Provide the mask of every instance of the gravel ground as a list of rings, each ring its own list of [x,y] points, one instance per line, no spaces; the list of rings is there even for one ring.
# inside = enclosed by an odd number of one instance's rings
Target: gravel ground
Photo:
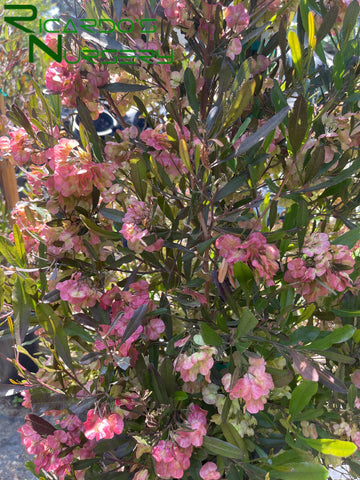
[[[29,411],[21,407],[14,407],[9,399],[0,398],[0,480],[37,480],[24,466],[25,462],[32,458],[26,452],[21,444],[20,435],[17,431],[19,427],[23,425],[25,416]]]

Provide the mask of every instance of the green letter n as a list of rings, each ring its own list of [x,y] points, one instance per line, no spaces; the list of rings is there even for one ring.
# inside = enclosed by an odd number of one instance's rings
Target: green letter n
[[[29,35],[29,62],[34,64],[34,45],[36,45],[42,50],[50,56],[54,61],[61,63],[62,59],[62,35],[58,35],[57,52],[50,49],[50,47],[40,40],[34,35]]]

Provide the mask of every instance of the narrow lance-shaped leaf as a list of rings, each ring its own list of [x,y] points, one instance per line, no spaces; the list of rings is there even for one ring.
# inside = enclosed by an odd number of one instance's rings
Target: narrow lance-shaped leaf
[[[27,414],[25,417],[25,422],[29,424],[33,429],[37,433],[40,435],[53,435],[56,429],[47,421],[37,415],[33,414]]]
[[[143,91],[151,88],[151,86],[144,85],[138,84],[133,84],[121,83],[117,82],[115,83],[107,84],[102,87],[101,88],[113,93],[123,93],[139,91]]]
[[[324,162],[325,158],[325,147],[322,145],[320,145],[312,151],[310,159],[305,168],[305,176],[304,181],[306,183],[314,178],[318,173]]]
[[[192,165],[190,159],[188,150],[187,145],[184,139],[181,139],[179,143],[179,151],[180,157],[183,162],[183,163],[187,169],[191,172],[192,172]]]
[[[339,9],[337,5],[336,5],[332,7],[331,7],[323,17],[322,22],[317,32],[317,44],[318,46],[323,39],[324,39],[327,34],[329,34],[331,29],[337,20]]]
[[[350,248],[350,249],[354,247],[356,243],[360,240],[360,227],[356,227],[335,239],[335,240],[331,242],[334,245],[345,245]]]
[[[155,368],[153,364],[150,364],[149,367],[150,376],[151,380],[151,385],[156,399],[159,403],[166,404],[168,403],[168,396],[167,394],[165,385],[163,380],[158,372]]]
[[[286,106],[277,113],[272,117],[261,127],[253,134],[246,138],[235,152],[224,159],[215,162],[210,166],[212,167],[216,166],[242,154],[246,152],[255,145],[266,138],[268,134],[278,126],[286,117],[291,107]]]
[[[113,5],[117,18],[118,22],[119,21],[121,20],[121,16],[123,5],[123,0],[113,0]]]
[[[14,224],[13,229],[14,242],[17,255],[19,259],[21,264],[25,267],[26,265],[26,256],[24,243],[22,235],[19,226],[16,224]]]
[[[347,389],[343,382],[342,382],[331,374],[331,373],[321,368],[310,358],[306,356],[295,350],[291,350],[290,355],[293,361],[294,365],[296,369],[300,374],[304,380],[310,380],[314,382],[318,382],[319,381],[328,388],[334,391],[345,394],[347,393]]]
[[[73,370],[72,360],[69,346],[67,336],[62,325],[61,319],[55,312],[49,304],[39,303],[36,307],[36,315],[40,324],[44,329],[47,334],[53,339],[55,344],[56,350],[59,356],[70,370]]]
[[[196,80],[194,75],[191,69],[190,68],[186,68],[184,75],[184,82],[187,96],[189,100],[189,103],[191,107],[194,111],[195,115],[198,116],[199,110],[199,103],[196,92]]]
[[[54,289],[43,296],[42,301],[42,303],[53,303],[60,300],[60,292],[58,289]]]
[[[346,7],[345,15],[341,32],[342,36],[342,50],[345,48],[348,41],[351,33],[359,19],[360,8],[358,0],[353,0],[347,8]]]
[[[306,134],[308,126],[307,111],[307,103],[305,99],[302,95],[299,95],[296,100],[292,111],[289,116],[288,128],[289,134],[289,139],[293,150],[293,154],[295,154],[299,151]]]
[[[217,438],[206,436],[204,436],[203,441],[203,447],[210,453],[214,455],[220,455],[226,458],[242,459],[244,457],[244,453],[237,447],[229,443]]]
[[[342,53],[341,52],[337,52],[334,58],[333,67],[333,77],[335,88],[338,90],[340,90],[343,84],[343,79],[345,71],[344,57]]]
[[[253,79],[246,82],[241,86],[237,95],[230,108],[223,126],[224,129],[228,128],[231,125],[238,119],[253,97],[255,90],[256,83],[254,79]]]
[[[133,184],[136,191],[140,198],[144,201],[146,197],[147,188],[146,177],[146,163],[144,159],[132,159],[130,163],[130,173]]]
[[[0,384],[0,397],[3,397],[12,396],[21,392],[29,389],[33,387],[21,385],[1,384]]]
[[[308,16],[308,36],[309,46],[314,50],[316,46],[315,27],[314,19],[314,15],[312,11],[309,11]]]
[[[301,46],[298,37],[296,33],[292,31],[290,31],[288,35],[288,40],[292,55],[292,58],[296,71],[301,78],[302,75],[302,57]]]
[[[31,310],[32,308],[31,299],[25,290],[24,280],[17,276],[15,280],[13,289],[12,294],[12,301],[14,313],[14,328],[16,341],[19,345],[22,343],[28,330]]]
[[[83,215],[80,215],[80,218],[87,228],[94,233],[101,237],[108,238],[114,240],[121,240],[122,236],[119,233],[107,230],[104,229],[98,226],[95,222],[88,218]]]
[[[76,101],[78,113],[83,124],[87,131],[94,149],[94,152],[99,161],[102,159],[101,147],[101,143],[94,124],[94,121],[92,120],[90,112],[85,103],[78,97],[77,97]]]

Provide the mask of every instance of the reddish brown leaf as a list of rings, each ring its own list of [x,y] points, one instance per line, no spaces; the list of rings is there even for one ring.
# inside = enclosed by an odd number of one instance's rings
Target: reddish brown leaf
[[[28,414],[25,416],[25,420],[33,429],[34,431],[40,435],[52,435],[56,429],[48,422],[42,418],[36,415],[32,414]]]

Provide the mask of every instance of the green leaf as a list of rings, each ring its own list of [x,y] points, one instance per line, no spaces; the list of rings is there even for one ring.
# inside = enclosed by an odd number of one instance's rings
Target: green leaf
[[[201,321],[200,325],[200,329],[202,337],[206,345],[215,346],[220,347],[223,343],[223,341],[221,337],[207,324]]]
[[[279,85],[278,81],[274,79],[273,82],[274,83],[273,87],[271,91],[271,99],[274,106],[276,112],[278,112],[285,108],[288,108],[286,98]]]
[[[106,218],[116,223],[122,223],[123,218],[124,216],[124,212],[122,212],[116,209],[112,208],[103,208],[99,210],[99,213]]]
[[[344,342],[352,337],[355,331],[354,327],[350,325],[345,325],[345,326],[334,330],[333,332],[329,333],[324,337],[316,340],[305,348],[320,350],[325,350],[329,348],[334,344]]]
[[[310,159],[305,168],[305,175],[304,182],[306,183],[311,180],[315,178],[324,163],[325,157],[325,147],[322,145],[320,145],[312,151]]]
[[[215,237],[200,243],[196,247],[199,254],[202,255],[216,240],[219,236],[220,235],[215,236]]]
[[[173,396],[173,397],[176,403],[177,402],[186,401],[188,397],[188,394],[186,392],[180,391],[176,391]]]
[[[309,6],[307,0],[301,0],[299,6],[301,17],[301,22],[306,33],[309,34],[308,16],[309,10]]]
[[[289,411],[292,416],[296,415],[302,411],[309,403],[311,399],[317,392],[318,386],[317,382],[310,381],[304,380],[293,390],[289,405]]]
[[[65,328],[65,333],[66,331],[67,336],[71,337],[73,336],[77,336],[90,343],[94,342],[93,338],[88,331],[83,328],[80,324],[74,322],[70,322]]]
[[[303,451],[299,449],[297,450],[290,449],[273,457],[272,458],[272,465],[277,466],[292,463],[303,463],[307,461],[308,460],[312,460],[311,455],[309,452]]]
[[[20,261],[20,263],[24,268],[26,265],[26,255],[24,243],[22,235],[18,225],[14,223],[13,229],[14,243],[17,255]]]
[[[0,311],[2,311],[3,307],[4,300],[5,294],[5,283],[6,277],[2,269],[0,269]]]
[[[320,409],[309,408],[301,413],[293,417],[293,421],[304,421],[302,420],[308,421],[313,420],[323,415],[325,411],[325,410],[320,408]]]
[[[73,367],[71,355],[68,342],[67,336],[62,326],[62,322],[60,318],[54,311],[50,305],[48,304],[39,303],[36,307],[36,315],[39,322],[44,329],[47,334],[52,338],[56,348],[57,353],[62,359],[67,366],[73,371]]]
[[[244,457],[244,453],[237,447],[229,443],[217,438],[207,436],[203,436],[203,447],[211,454],[216,455],[220,455],[226,458],[241,459]]]
[[[51,135],[45,132],[39,131],[37,134],[38,139],[40,140],[43,145],[47,148],[51,148],[58,144],[58,140]]]
[[[349,465],[351,473],[356,473],[358,478],[360,475],[360,463],[357,461],[347,460],[347,465]],[[356,478],[355,476],[354,478]]]
[[[345,48],[349,40],[351,34],[359,18],[360,8],[359,4],[357,0],[353,0],[350,4],[346,9],[341,32],[342,38],[342,50]]]
[[[80,218],[87,228],[91,231],[97,235],[101,237],[110,239],[115,240],[120,240],[123,238],[122,237],[119,233],[103,229],[90,219],[84,216],[85,215],[80,215]]]
[[[354,247],[356,243],[360,240],[360,227],[356,227],[337,238],[334,241],[330,242],[334,245],[345,245],[350,248],[350,249]]]
[[[240,466],[236,466],[233,464],[231,464],[229,470],[227,474],[227,480],[243,480],[244,476],[243,475],[243,471]]]
[[[76,103],[78,112],[81,120],[89,136],[91,142],[94,149],[94,152],[98,160],[101,161],[102,159],[102,151],[101,142],[96,130],[94,122],[92,118],[89,110],[85,103],[77,96]]]
[[[140,198],[144,201],[146,197],[147,188],[146,175],[147,169],[145,160],[142,158],[140,159],[131,159],[130,164],[130,173],[132,182],[136,191]]]
[[[344,58],[341,52],[337,52],[334,58],[333,67],[333,76],[334,84],[336,89],[339,90],[342,88],[345,69]]]
[[[173,361],[168,357],[166,357],[162,362],[160,368],[160,374],[165,386],[167,394],[172,397],[174,394],[178,389],[179,388],[176,382],[176,379],[174,373],[174,368]]]
[[[289,117],[288,127],[289,137],[293,152],[294,155],[299,151],[308,129],[307,104],[305,98],[301,95],[299,95],[296,100],[293,109],[290,114]]]
[[[345,318],[348,318],[360,316],[360,310],[342,310],[332,309],[331,311],[337,316]]]
[[[136,442],[133,438],[127,435],[119,435],[121,436],[110,439],[101,440],[95,445],[94,450],[95,454],[100,455],[107,452],[115,450],[119,447],[126,446],[128,447],[130,453],[133,449]]]
[[[218,191],[215,197],[214,202],[218,202],[227,196],[232,194],[238,190],[242,185],[244,185],[247,179],[247,174],[242,174],[242,175],[234,177],[223,187]]]
[[[185,69],[184,77],[184,81],[186,92],[189,102],[190,105],[194,112],[197,118],[199,111],[199,104],[196,92],[196,80],[194,75],[191,69],[189,67]]]
[[[330,455],[338,457],[346,457],[350,456],[357,450],[357,446],[353,443],[348,441],[344,441],[331,439],[316,439],[302,438],[307,444],[316,450],[324,454]]]
[[[228,442],[237,447],[242,451],[244,452],[244,455],[246,455],[245,452],[247,452],[246,445],[244,440],[240,435],[236,429],[231,423],[227,422],[221,425],[222,430],[225,437]]]
[[[248,265],[240,261],[239,261],[234,265],[233,269],[235,278],[238,280],[239,284],[243,290],[249,293],[251,292],[254,284],[254,276],[251,270],[248,266]]]
[[[1,236],[0,239],[0,251],[1,253],[5,258],[8,263],[12,265],[17,265],[21,267],[20,263],[20,259],[17,257],[16,250],[14,245],[10,240],[5,237]]]
[[[235,338],[236,340],[246,335],[257,326],[258,322],[258,321],[252,312],[246,307],[243,312],[241,316],[240,320],[238,324]]]
[[[95,472],[91,472],[91,470],[87,470],[85,474],[85,480],[129,480],[133,477],[130,471],[122,472],[112,471],[114,472],[100,472],[102,473]],[[89,477],[88,478],[87,474],[90,473]]]
[[[282,480],[326,480],[328,477],[328,472],[325,467],[319,464],[311,463],[290,463],[283,465],[279,466],[275,471],[275,469],[270,472],[270,479],[273,480],[277,479]]]
[[[32,301],[30,296],[26,293],[25,288],[25,281],[21,278],[18,275],[15,280],[14,285],[12,292],[12,303],[14,314],[13,321],[14,319],[14,328],[16,341],[18,344],[22,343],[28,330],[31,311],[32,309]]]
[[[279,124],[283,122],[287,115],[291,107],[286,106],[272,117],[254,133],[248,137],[241,143],[236,152],[223,159],[219,161],[215,162],[210,166],[214,166],[227,161],[242,154],[247,152],[251,148],[266,138]]]
[[[139,91],[143,91],[152,88],[151,86],[136,84],[130,84],[117,82],[115,83],[107,84],[100,88],[102,88],[113,93],[122,93]]]
[[[54,125],[53,124],[52,117],[52,113],[49,106],[47,101],[41,89],[34,79],[33,77],[32,79],[32,83],[36,92],[36,96],[40,99],[47,116],[49,123],[50,126]],[[55,140],[52,136],[52,140],[48,139],[49,142],[53,142]],[[45,144],[42,139],[43,137],[39,137],[41,141]],[[41,132],[38,132],[38,137],[40,133]],[[57,141],[56,139],[56,143],[58,143]]]
[[[357,158],[350,167],[345,170],[343,170],[338,174],[330,178],[327,181],[299,190],[299,193],[318,190],[326,188],[331,186],[336,185],[342,182],[346,179],[352,177],[354,173],[358,171],[360,167],[360,162]]]
[[[271,374],[273,381],[275,387],[283,387],[289,385],[289,383],[293,380],[294,376],[292,370],[288,370],[278,369],[268,366],[267,368],[267,372]]]
[[[75,469],[73,470],[84,470],[88,467],[99,461],[99,458],[89,458],[91,459],[77,460],[71,464],[73,468]]]
[[[253,78],[243,84],[240,88],[238,92],[236,97],[232,103],[227,115],[225,121],[223,125],[223,129],[226,129],[234,123],[241,115],[244,110],[253,98],[255,90],[256,82]]]
[[[155,398],[159,403],[164,404],[168,404],[169,400],[164,382],[162,378],[152,363],[150,363],[149,368],[151,383],[151,389],[153,390]]]
[[[323,17],[322,22],[316,34],[317,44],[318,45],[320,45],[320,43],[327,34],[329,34],[331,29],[334,25],[337,19],[339,10],[338,6],[334,5],[336,6],[331,7]]]
[[[316,353],[336,362],[341,363],[352,365],[356,362],[356,359],[353,357],[345,355],[338,353],[338,351],[334,349],[328,349],[324,351],[314,351],[314,353]],[[355,342],[355,339],[353,335],[353,339]]]
[[[347,402],[350,409],[353,410],[354,408],[355,401],[357,396],[357,389],[355,385],[353,384],[351,384],[348,390],[347,397]]]
[[[59,120],[61,119],[61,101],[60,94],[56,94],[44,93],[44,97],[47,101],[51,108],[54,113],[55,117]]]
[[[135,95],[134,94],[133,98],[135,102],[137,107],[142,114],[146,117],[146,120],[150,127],[154,129],[155,127],[155,125],[144,104],[140,98]]]

